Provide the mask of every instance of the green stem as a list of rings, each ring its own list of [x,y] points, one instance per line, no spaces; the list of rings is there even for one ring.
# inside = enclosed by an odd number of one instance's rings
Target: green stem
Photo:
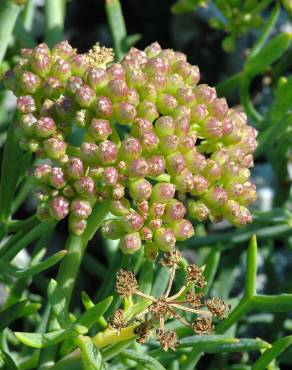
[[[230,94],[233,90],[239,86],[242,78],[242,73],[240,72],[233,75],[216,85],[216,89],[218,96],[224,96]]]
[[[240,91],[240,99],[242,106],[243,104],[244,109],[247,114],[255,123],[259,123],[263,121],[263,118],[255,108],[252,103],[251,99],[250,98],[249,91],[251,82],[251,78],[250,77],[245,75],[241,80]]]
[[[251,304],[249,300],[245,298],[244,297],[230,314],[227,319],[224,320],[219,323],[216,328],[216,333],[218,334],[222,334],[225,332],[234,324],[244,315],[250,310],[251,306]]]
[[[6,51],[9,44],[16,21],[20,11],[21,7],[12,1],[10,0],[5,0],[0,10],[0,64],[1,64],[5,56]]]
[[[46,0],[45,7],[45,25],[46,23],[45,38],[47,43],[51,48],[55,44],[63,39],[64,21],[64,5],[62,0]]]
[[[23,13],[23,19],[22,23],[25,30],[29,32],[32,31],[33,26],[33,22],[35,10],[36,5],[34,0],[28,0],[25,6]]]
[[[249,244],[247,252],[247,257],[246,276],[245,295],[248,299],[249,298],[253,297],[256,293],[256,287],[257,265],[257,242],[256,237],[257,236],[253,235]]]
[[[22,228],[26,228],[30,229],[35,226],[40,222],[37,218],[36,215],[35,215],[23,220],[14,220],[8,221],[6,225],[5,226],[6,231],[9,232],[16,232],[22,230],[24,229]]]
[[[106,4],[105,7],[109,26],[113,41],[115,53],[118,60],[121,60],[125,54],[127,50],[125,40],[127,35],[125,23],[120,2],[119,0],[106,0]]]

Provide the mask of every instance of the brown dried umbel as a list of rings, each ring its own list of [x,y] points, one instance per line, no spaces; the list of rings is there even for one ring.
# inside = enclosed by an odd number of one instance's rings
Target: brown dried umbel
[[[134,332],[139,336],[137,340],[140,343],[145,343],[149,335],[153,335],[160,343],[162,348],[166,351],[169,349],[175,350],[175,346],[180,342],[176,333],[165,329],[165,320],[176,319],[186,326],[193,329],[196,334],[211,334],[214,329],[213,320],[213,315],[223,320],[227,315],[231,307],[219,298],[212,298],[202,301],[204,294],[203,289],[206,284],[205,278],[203,274],[205,268],[194,265],[187,266],[185,284],[175,293],[171,295],[176,272],[179,267],[180,259],[180,253],[176,251],[166,253],[161,261],[162,265],[170,269],[170,273],[168,283],[166,288],[162,295],[158,297],[151,296],[140,291],[136,278],[132,272],[124,269],[118,272],[116,282],[116,292],[123,298],[128,298],[132,295],[137,295],[149,301],[149,304],[146,309],[131,318],[129,322],[139,322]],[[109,328],[115,330],[119,333],[121,328],[125,327],[125,316],[122,310],[117,310],[113,317],[109,323]],[[189,323],[181,312],[191,313],[196,315],[193,323]]]

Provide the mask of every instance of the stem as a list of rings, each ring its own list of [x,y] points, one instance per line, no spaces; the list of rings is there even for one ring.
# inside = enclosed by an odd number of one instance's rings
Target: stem
[[[263,121],[263,118],[255,108],[250,98],[249,91],[251,82],[251,78],[250,77],[245,75],[241,80],[240,93],[240,99],[242,106],[243,104],[244,109],[247,114],[255,123],[259,123]]]
[[[236,88],[240,85],[242,77],[242,73],[240,72],[237,73],[233,75],[216,85],[216,90],[218,95],[220,96],[224,96],[229,94]]]
[[[118,60],[122,59],[127,50],[127,48],[125,44],[125,40],[127,35],[125,23],[120,2],[119,0],[106,0],[106,4],[105,7],[109,26],[113,41],[115,53]]]
[[[257,236],[253,235],[249,244],[247,254],[247,264],[246,269],[247,267],[246,276],[245,295],[248,299],[249,298],[253,297],[256,293],[256,287],[257,265],[257,242],[256,237]]]
[[[12,1],[8,0],[4,0],[4,2],[0,10],[0,64],[1,64],[5,56],[6,51],[9,44],[16,21],[20,11],[21,7]]]
[[[136,324],[125,328],[122,328],[120,333],[118,336],[115,331],[108,329],[95,335],[92,339],[95,345],[99,348],[103,348],[109,345],[114,344],[120,342],[127,341],[136,337],[138,335],[134,333],[134,329],[140,324]]]
[[[23,220],[14,220],[8,221],[6,225],[5,226],[5,230],[6,228],[7,232],[15,232],[23,230],[23,228],[27,228],[29,229],[35,226],[41,222],[37,219],[36,215],[35,215]]]
[[[64,7],[63,0],[46,0],[45,7],[45,22],[46,26],[45,35],[46,42],[51,48],[55,44],[63,39],[64,21]]]

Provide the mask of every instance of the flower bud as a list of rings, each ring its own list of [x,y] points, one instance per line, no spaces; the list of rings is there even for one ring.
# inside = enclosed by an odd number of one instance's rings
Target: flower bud
[[[163,221],[160,219],[157,218],[155,219],[150,220],[149,225],[150,229],[153,230],[153,231],[158,229],[162,227]]]
[[[155,155],[148,158],[149,174],[148,172],[149,176],[156,177],[160,176],[161,175],[165,172],[165,165],[164,158],[163,156]]]
[[[53,65],[51,69],[50,75],[59,79],[60,81],[65,82],[66,82],[71,75],[71,67],[69,63],[68,62],[61,59],[58,59]]]
[[[210,213],[210,210],[203,202],[199,201],[189,200],[188,203],[188,211],[191,217],[201,222],[207,219]]]
[[[148,163],[144,158],[140,157],[140,158],[135,159],[130,162],[127,169],[127,173],[129,177],[138,178],[143,178],[147,175],[149,171],[149,167]]]
[[[135,107],[127,102],[122,102],[114,104],[113,110],[113,114],[116,121],[120,124],[128,124],[132,122],[135,118],[137,113]]]
[[[69,179],[78,179],[84,175],[84,166],[82,160],[77,157],[71,157],[67,163],[66,166],[66,171]]]
[[[139,88],[143,86],[147,81],[147,75],[138,68],[134,68],[132,69],[128,69],[126,73],[126,80],[129,87],[134,88]]]
[[[175,135],[168,135],[160,139],[160,148],[161,152],[165,155],[168,155],[175,152],[177,150],[179,143],[179,138]]]
[[[87,224],[86,220],[85,219],[81,219],[72,215],[70,215],[69,220],[69,228],[75,235],[79,236],[83,234],[86,228]]]
[[[132,211],[127,214],[123,216],[122,221],[123,226],[126,231],[128,232],[132,232],[137,231],[141,229],[144,223],[144,219],[142,216],[135,212]]]
[[[219,163],[220,166],[228,162],[229,158],[228,150],[225,148],[221,148],[220,150],[213,152],[212,156],[211,154],[211,159],[214,160]]]
[[[43,93],[46,98],[53,99],[58,99],[63,92],[64,88],[64,86],[62,82],[58,79],[50,76],[43,82]]]
[[[156,120],[155,123],[155,132],[159,138],[174,134],[175,125],[173,120],[171,116],[162,116]]]
[[[200,84],[194,88],[194,92],[197,100],[199,103],[208,104],[209,104],[217,97],[216,94],[216,90],[213,88],[205,84]]]
[[[16,77],[15,72],[14,70],[10,69],[5,72],[3,78],[3,82],[6,89],[11,90],[16,96],[16,92],[18,88],[18,81]]]
[[[172,95],[164,93],[160,93],[162,94],[159,94],[156,100],[156,105],[159,112],[164,115],[168,115],[169,114],[177,107],[178,103],[177,101]]]
[[[145,246],[144,250],[145,256],[148,260],[153,261],[155,261],[157,259],[158,253],[158,247],[155,243],[148,241]]]
[[[130,212],[130,208],[131,206],[129,201],[125,198],[122,198],[117,200],[115,199],[111,200],[109,205],[109,209],[112,214],[116,216],[122,216],[126,215]]]
[[[143,153],[149,154],[154,153],[157,149],[159,144],[159,140],[155,133],[153,132],[148,132],[150,133],[145,133],[141,138],[141,144]]]
[[[179,104],[190,106],[194,104],[196,99],[194,94],[191,88],[187,87],[180,87],[176,92],[175,97]]]
[[[100,68],[92,68],[87,71],[87,83],[92,87],[95,92],[98,92],[102,90],[106,85],[108,81],[108,77],[106,72],[104,69]]]
[[[160,53],[161,49],[161,47],[158,42],[154,42],[145,48],[144,50],[148,58],[150,58],[154,57]]]
[[[188,118],[184,117],[185,118],[176,119],[175,122],[175,134],[178,136],[182,136],[188,134],[188,133],[190,129],[190,123]]]
[[[82,161],[86,164],[92,166],[97,165],[99,162],[99,149],[97,145],[92,143],[83,143],[80,148],[80,156]]]
[[[129,89],[127,100],[129,104],[133,105],[135,107],[139,104],[140,100],[140,97],[138,93],[135,89],[131,88],[133,89]]]
[[[66,217],[69,213],[69,203],[67,199],[62,196],[56,196],[58,197],[53,197],[50,202],[50,211],[53,218],[57,220],[60,220]]]
[[[168,202],[174,197],[175,193],[175,187],[173,184],[169,183],[158,183],[154,185],[152,189],[151,200],[155,202],[166,203]]]
[[[215,181],[219,179],[221,176],[221,168],[218,162],[214,160],[210,159],[207,159],[206,164],[206,166],[202,172],[205,177],[211,181]]]
[[[132,137],[128,137],[122,141],[121,146],[119,150],[119,154],[121,158],[122,159],[127,161],[138,158],[141,154],[142,150],[140,143],[141,142],[137,139]]]
[[[81,219],[86,219],[91,214],[92,210],[91,206],[89,202],[83,199],[75,198],[71,203],[70,208],[71,214]]]
[[[151,122],[145,119],[140,118],[136,118],[133,123],[131,129],[131,135],[135,137],[140,137],[146,133],[148,133],[152,131],[153,127]]]
[[[205,104],[197,104],[191,107],[191,122],[197,124],[203,122],[208,115],[208,111]]]
[[[194,175],[193,178],[193,188],[191,192],[192,195],[200,195],[206,192],[209,186],[209,181],[204,177],[200,175]]]
[[[177,175],[181,173],[186,167],[186,162],[184,156],[178,152],[174,152],[176,153],[171,154],[166,157],[166,168],[169,174],[173,175]]]
[[[110,220],[107,220],[103,222],[101,230],[104,237],[104,238],[114,240],[120,239],[125,233],[123,226],[120,220],[114,219]]]
[[[183,87],[184,86],[184,82],[181,76],[177,74],[171,74],[166,76],[166,82],[165,91],[171,94],[175,95],[179,89]]]
[[[17,108],[20,113],[25,114],[33,113],[36,109],[36,105],[34,100],[32,96],[28,95],[24,95],[26,96],[20,96],[17,100]]]
[[[222,122],[218,120],[214,117],[209,117],[202,123],[201,128],[202,133],[208,138],[213,139],[218,139],[223,136],[222,126]]]
[[[49,176],[50,185],[55,188],[58,189],[62,189],[66,184],[66,180],[64,172],[60,167],[52,167]]]
[[[163,58],[160,56],[156,56],[149,59],[145,66],[145,70],[146,72],[149,76],[161,73],[163,74],[168,72],[169,68],[169,64],[167,60],[168,59]]]
[[[119,183],[115,185],[111,190],[111,194],[113,198],[114,199],[118,199],[116,200],[123,198],[125,194],[125,187]]]
[[[20,77],[20,84],[22,91],[26,94],[34,94],[39,88],[41,84],[41,79],[36,75],[30,72],[25,71],[25,72],[22,73]]]
[[[138,232],[133,232],[135,233],[130,233],[123,236],[120,241],[120,247],[123,253],[128,254],[132,254],[136,252],[140,249],[142,245],[140,236]]]
[[[115,102],[120,101],[126,100],[127,97],[129,92],[129,88],[124,80],[119,80],[115,79],[117,80],[112,80],[108,83],[107,88],[108,94],[110,99]]]
[[[49,117],[40,117],[40,118],[35,125],[34,130],[37,137],[42,138],[47,138],[53,135],[53,134],[56,130],[56,125],[53,119]]]
[[[204,199],[208,205],[212,208],[218,208],[222,206],[228,201],[228,197],[226,191],[218,186],[214,186],[216,187],[211,188],[208,192],[204,194]]]
[[[75,189],[79,195],[85,198],[90,197],[94,197],[95,191],[95,184],[91,177],[87,176],[84,176],[74,182],[74,184],[73,184]]]
[[[52,63],[51,59],[48,55],[42,54],[36,51],[35,51],[30,59],[31,70],[36,74],[43,78],[44,78],[49,74],[51,67]]]
[[[180,151],[183,152],[188,152],[193,149],[195,148],[195,143],[197,139],[195,132],[191,133],[193,134],[189,134],[180,137],[179,146]]]
[[[225,98],[215,98],[208,106],[208,108],[209,114],[215,117],[219,120],[220,120],[224,119],[228,112],[228,106]]]
[[[150,213],[149,211],[149,216],[150,218],[157,219],[162,217],[165,211],[165,204],[161,203],[158,203],[154,202],[151,206]]]
[[[35,127],[37,123],[37,120],[35,116],[31,114],[24,114],[26,115],[21,115],[19,119],[20,126],[23,131],[25,135],[26,136],[30,136],[28,137],[34,136],[35,131]]]
[[[173,223],[171,227],[177,240],[180,241],[184,241],[190,238],[195,234],[194,229],[192,225],[188,220],[184,219],[178,221]]]
[[[93,118],[89,127],[88,131],[89,133],[95,141],[101,141],[106,140],[111,133],[112,133],[112,129],[109,121],[104,119],[97,119]]]
[[[89,66],[87,54],[77,54],[76,55],[72,55],[68,60],[71,66],[71,71],[72,75],[81,76],[85,73]]]
[[[92,107],[94,103],[96,98],[95,92],[87,85],[83,85],[76,91],[75,98],[77,102],[81,107],[86,108]]]
[[[38,203],[36,214],[38,219],[42,222],[50,222],[54,219],[53,218],[51,214],[50,208],[48,203],[40,203],[39,205]]]
[[[146,119],[152,123],[153,122],[159,117],[159,114],[156,108],[156,106],[152,101],[146,100],[144,100],[138,105],[137,110],[137,116],[140,118],[142,118]]]
[[[165,252],[168,252],[174,248],[176,241],[176,239],[173,230],[169,228],[165,228],[163,227],[154,231],[154,240],[157,245],[159,249]]]
[[[70,185],[66,185],[62,190],[62,194],[68,199],[68,198],[71,199],[76,195],[74,188]]]
[[[175,176],[174,181],[175,187],[176,185],[176,190],[181,193],[188,193],[192,191],[194,187],[194,178],[191,172],[187,169],[184,169],[180,174]]]
[[[119,79],[123,80],[125,77],[125,70],[122,64],[118,63],[115,63],[113,64],[107,68],[106,73],[109,79],[110,80]]]
[[[100,162],[104,165],[108,165],[114,163],[117,159],[118,154],[118,150],[116,144],[109,140],[104,140],[99,146],[99,156]]]
[[[75,54],[75,50],[72,47],[68,42],[67,39],[56,44],[52,49],[52,55],[55,56],[59,57],[65,60],[74,54]]]
[[[102,178],[105,185],[108,186],[114,186],[117,182],[119,178],[119,174],[115,167],[107,167],[106,169],[105,167]]]
[[[45,152],[50,159],[58,160],[65,156],[66,152],[67,145],[63,140],[55,138],[48,138],[50,139],[46,139],[43,143]]]
[[[191,66],[191,67],[188,74],[185,78],[185,82],[191,87],[193,87],[199,82],[200,78],[200,72],[198,66]]]
[[[129,189],[130,195],[134,200],[139,201],[147,200],[150,198],[152,191],[152,186],[150,182],[145,179],[139,179],[129,183]]]
[[[95,107],[96,116],[99,118],[107,119],[111,117],[113,112],[113,109],[111,100],[104,96],[98,96],[96,100],[96,109]]]
[[[152,240],[153,236],[153,232],[152,231],[149,227],[145,226],[140,230],[140,233],[141,239],[147,241]]]
[[[154,85],[149,83],[145,83],[147,84],[142,85],[139,89],[140,100],[143,101],[143,100],[150,101],[154,103],[155,103],[157,97],[157,93],[156,89]]]
[[[71,96],[75,95],[75,94],[79,88],[83,85],[83,79],[77,76],[73,76],[69,78],[66,84],[65,90],[67,94]]]
[[[56,109],[59,116],[63,119],[64,119],[68,120],[72,118],[75,111],[74,107],[74,103],[72,99],[66,96],[62,96],[64,97],[59,98],[56,105]]]
[[[137,209],[139,214],[140,214],[145,218],[147,218],[149,210],[149,202],[146,200],[142,200],[144,201],[137,202]]]
[[[203,171],[207,164],[207,162],[205,157],[203,154],[199,153],[194,149],[185,154],[185,158],[186,160],[187,166],[192,172],[193,173],[197,173]]]
[[[37,182],[41,182],[43,184],[48,184],[50,175],[52,170],[52,166],[47,164],[40,164],[35,167],[32,174],[35,179]]]
[[[166,205],[165,211],[163,219],[165,222],[170,223],[183,219],[186,213],[186,209],[184,205],[180,202],[175,199],[171,199]]]
[[[186,120],[190,121],[191,115],[191,111],[189,107],[181,105],[179,105],[176,109],[172,111],[171,115],[174,120],[186,119]]]

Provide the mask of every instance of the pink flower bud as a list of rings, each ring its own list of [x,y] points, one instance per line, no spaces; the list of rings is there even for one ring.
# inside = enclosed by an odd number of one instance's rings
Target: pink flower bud
[[[96,115],[98,118],[102,118],[107,119],[111,117],[113,112],[112,104],[111,100],[104,96],[98,96],[96,100],[96,107],[95,109]]]
[[[129,92],[129,88],[124,80],[119,80],[115,79],[117,80],[112,80],[108,83],[107,88],[109,96],[110,99],[115,102],[117,101],[121,101],[126,100],[127,97]]]
[[[137,139],[132,137],[128,137],[122,141],[121,146],[119,150],[119,154],[122,159],[127,161],[130,160],[138,158],[141,154],[142,150],[140,143],[141,142]]]
[[[147,200],[150,198],[152,191],[152,186],[150,182],[145,179],[139,179],[129,183],[129,189],[130,195],[134,200],[139,201]]]
[[[165,252],[168,252],[174,248],[176,242],[176,238],[174,233],[172,229],[163,227],[156,230],[155,229],[154,236],[154,240],[157,245],[159,249]]]
[[[188,152],[184,155],[186,160],[187,166],[193,173],[197,173],[203,171],[207,164],[207,162],[205,157],[203,154],[199,153],[194,149]]]
[[[41,79],[36,75],[30,72],[25,71],[25,72],[22,73],[20,77],[20,84],[21,88],[25,94],[34,94],[39,88],[41,84]]]
[[[127,102],[120,102],[122,103],[118,103],[114,104],[113,109],[113,114],[116,121],[120,124],[128,124],[132,122],[135,118],[137,113],[135,107]]]
[[[179,136],[181,136],[185,135],[189,132],[190,128],[190,123],[188,118],[186,117],[178,119],[175,120],[175,134]]]
[[[57,160],[60,159],[65,156],[66,152],[67,145],[63,140],[55,138],[48,138],[50,139],[46,139],[43,143],[45,152],[46,152],[47,156],[51,159]]]
[[[20,116],[19,120],[20,126],[26,136],[30,136],[28,137],[34,136],[35,131],[35,127],[37,123],[37,120],[35,116],[31,114],[27,114]]]
[[[120,79],[124,79],[125,75],[125,71],[124,66],[118,63],[115,63],[113,64],[107,68],[106,72],[109,79],[109,80]]]
[[[209,114],[215,117],[219,120],[220,120],[224,119],[228,112],[228,106],[225,98],[215,98],[208,106],[208,108]]]
[[[24,95],[26,96],[20,96],[17,100],[17,108],[20,113],[25,114],[33,113],[36,109],[36,105],[34,100],[32,96],[28,95]]]
[[[184,241],[190,238],[195,234],[194,229],[192,225],[188,220],[184,219],[181,220],[176,222],[172,224],[172,227],[171,227],[177,240],[180,241]]]
[[[166,205],[162,203],[158,203],[154,202],[151,206],[150,212],[149,213],[149,217],[152,218],[157,219],[162,217],[165,211],[165,209]]]
[[[101,68],[91,68],[87,71],[86,75],[87,83],[92,87],[94,91],[98,92],[104,87],[105,87],[108,81],[108,76],[105,70]]]
[[[186,76],[185,81],[190,87],[194,87],[199,82],[200,78],[200,72],[198,66],[192,66],[188,74],[188,76]]]
[[[208,114],[208,111],[206,105],[202,104],[197,104],[191,107],[191,122],[194,123],[200,123],[204,121]]]
[[[108,167],[104,169],[103,176],[103,181],[106,186],[114,186],[117,182],[119,178],[119,174],[117,170],[113,167]]]
[[[87,176],[84,176],[74,182],[74,187],[78,194],[83,197],[87,198],[88,197],[94,197],[95,191],[95,184],[91,177]]]
[[[218,162],[220,166],[224,164],[229,160],[229,156],[228,151],[226,148],[221,148],[221,149],[212,153],[211,158],[211,159],[216,161]]]
[[[141,176],[141,178],[145,177],[148,173],[149,171],[149,167],[148,163],[144,158],[140,157],[140,158],[135,159],[130,162],[127,169],[127,173],[129,177],[140,178]]]
[[[123,216],[122,221],[123,226],[126,231],[128,232],[132,232],[137,231],[141,229],[144,223],[144,219],[142,216],[135,212],[132,211],[127,214]]]
[[[72,75],[81,76],[82,76],[89,67],[88,60],[87,56],[84,54],[78,54],[71,56],[68,60],[68,61],[71,65],[71,67]]]
[[[34,130],[37,137],[42,138],[46,138],[52,136],[53,134],[56,130],[56,125],[53,119],[49,117],[40,117],[40,118],[36,124]]]
[[[203,122],[201,128],[202,132],[207,138],[214,139],[218,139],[223,136],[222,126],[222,122],[218,120],[214,117],[209,117]]]
[[[43,93],[45,97],[52,99],[58,99],[63,92],[64,88],[64,86],[62,82],[57,78],[49,76],[43,83]]]
[[[189,107],[180,105],[171,113],[172,118],[175,120],[185,119],[189,121],[190,121],[191,115],[191,111]]]
[[[186,162],[184,156],[178,152],[174,152],[176,153],[171,154],[166,157],[166,168],[169,174],[173,175],[177,175],[181,173],[186,167]]]
[[[175,199],[172,199],[166,206],[164,216],[164,218],[163,218],[165,222],[170,223],[183,219],[186,213],[186,209],[184,205],[180,202]]]
[[[168,202],[174,197],[175,193],[175,187],[173,184],[167,183],[158,183],[154,185],[152,189],[151,200],[155,202],[166,203]]]
[[[168,135],[160,139],[160,148],[161,152],[165,155],[168,155],[175,152],[177,149],[179,144],[179,140],[178,136],[174,135]]]
[[[149,45],[149,46],[144,49],[146,50],[144,50],[148,58],[150,58],[154,57],[160,53],[161,49],[161,47],[158,42],[155,42]]]
[[[120,220],[114,219],[110,220],[107,220],[103,222],[101,230],[103,235],[106,239],[110,239],[115,240],[120,239],[125,233],[123,226]]]
[[[127,215],[130,211],[130,206],[131,208],[130,202],[125,198],[124,198],[117,200],[115,199],[111,200],[109,205],[109,209],[112,214],[116,216],[122,216]]]
[[[140,118],[136,118],[133,123],[131,129],[131,134],[135,137],[140,137],[146,133],[148,133],[152,131],[153,127],[152,123],[149,121],[145,119]]]
[[[33,171],[33,177],[39,182],[44,183],[42,184],[47,184],[49,180],[50,175],[52,170],[52,166],[47,164],[40,164],[35,167]]]
[[[216,94],[216,90],[213,88],[205,84],[200,84],[202,85],[199,85],[194,88],[194,92],[197,100],[199,103],[208,104],[209,104],[217,97]]]
[[[92,210],[91,206],[89,202],[83,199],[75,198],[71,203],[70,208],[71,214],[81,219],[86,219],[91,214]]]
[[[95,92],[87,85],[83,85],[76,91],[75,98],[78,104],[80,104],[81,107],[86,108],[92,107],[94,103],[96,98]]]
[[[159,114],[156,108],[156,106],[152,101],[146,100],[144,100],[138,105],[137,110],[137,116],[140,118],[142,118],[146,119],[152,123],[153,122],[159,117]]]
[[[195,144],[197,139],[195,132],[191,133],[193,134],[189,134],[180,137],[179,148],[181,152],[188,152],[193,149],[195,148]]]
[[[150,83],[147,83],[140,86],[139,90],[140,100],[143,101],[143,100],[150,101],[154,103],[155,103],[157,97],[157,93],[156,89],[154,85]]]
[[[149,154],[153,153],[157,150],[159,143],[159,139],[155,133],[153,132],[148,132],[150,133],[145,133],[141,138],[141,144],[143,153]]]
[[[63,59],[66,59],[75,54],[75,50],[72,47],[68,42],[69,41],[64,40],[56,44],[52,49],[52,54],[53,56],[57,56]]]
[[[215,181],[219,179],[221,176],[221,168],[218,162],[214,160],[210,159],[207,159],[206,164],[206,166],[202,172],[205,177],[211,181]]]
[[[49,177],[49,179],[51,186],[57,189],[62,189],[66,184],[66,180],[64,172],[60,167],[52,167]]]
[[[149,202],[146,200],[142,200],[144,201],[141,201],[137,203],[137,207],[138,213],[142,215],[145,219],[147,217],[149,210]]]
[[[194,104],[196,100],[195,95],[190,87],[180,87],[177,91],[175,95],[175,97],[179,103],[180,104],[190,106]]]
[[[83,79],[77,76],[73,76],[69,78],[66,84],[66,88],[65,89],[67,94],[71,96],[75,95],[75,94],[83,84]]]
[[[135,233],[130,233],[125,235],[121,238],[120,245],[120,247],[123,253],[128,254],[132,254],[136,252],[140,249],[142,245],[140,236],[138,232],[133,232]]]
[[[140,233],[141,239],[147,241],[152,240],[153,236],[153,232],[152,231],[149,227],[145,226],[140,230]]]
[[[214,186],[216,187],[211,188],[208,192],[204,194],[204,198],[207,204],[208,205],[212,208],[218,208],[225,204],[228,200],[228,197],[226,191],[218,186]]]
[[[193,200],[189,200],[188,203],[188,211],[190,215],[190,217],[194,218],[199,221],[201,222],[207,219],[210,213],[210,209],[202,202],[198,201],[197,202]]]
[[[31,55],[30,62],[31,70],[36,74],[43,78],[45,78],[49,73],[51,68],[52,62],[50,56],[43,54],[39,53],[38,51],[34,51],[32,57]]]
[[[194,175],[193,178],[193,188],[191,192],[192,195],[200,195],[206,192],[209,186],[209,181],[204,177],[200,175]]]
[[[234,162],[229,161],[222,165],[222,180],[226,183],[233,180],[234,179],[239,175],[239,165]]]
[[[180,174],[176,175],[174,179],[174,183],[176,187],[176,190],[181,193],[188,193],[192,191],[194,187],[194,178],[191,172],[187,169],[184,169]]]
[[[83,234],[85,230],[87,225],[87,221],[85,219],[81,219],[77,217],[70,215],[69,220],[69,228],[75,235],[79,236]]]
[[[100,144],[99,147],[99,156],[100,162],[104,165],[108,165],[114,163],[117,159],[118,154],[118,150],[116,144],[111,141],[107,140],[106,140]]]
[[[165,172],[165,165],[164,158],[163,156],[155,155],[148,158],[149,172],[149,176],[156,177],[160,176],[161,175]]]
[[[155,123],[155,132],[158,136],[160,138],[165,137],[165,136],[174,134],[175,125],[173,120],[171,116],[163,116],[159,118],[158,118]]]
[[[125,187],[122,185],[118,183],[119,184],[117,184],[113,187],[111,191],[113,199],[118,199],[116,200],[123,198],[125,194]]]
[[[52,199],[50,202],[50,209],[52,217],[57,220],[60,220],[66,217],[69,213],[69,203],[67,199],[62,196],[58,196],[53,198]]]
[[[149,225],[150,229],[153,230],[153,231],[158,229],[161,228],[163,223],[161,219],[156,219],[158,218],[150,220]]]
[[[153,75],[161,73],[163,74],[168,72],[169,70],[169,64],[166,58],[162,58],[161,56],[156,56],[149,59],[145,66],[145,70],[148,75]]]
[[[58,59],[53,65],[51,69],[50,75],[57,78],[61,81],[64,82],[68,80],[68,79],[71,75],[71,68],[70,63],[61,59]]]
[[[126,73],[126,80],[129,87],[134,88],[138,88],[143,86],[147,81],[147,75],[142,71],[138,68],[134,68],[132,69],[128,69]]]
[[[111,136],[112,130],[112,129],[109,121],[104,119],[97,119],[93,118],[89,127],[88,131],[89,133],[95,141],[102,141],[107,139],[110,134]]]

